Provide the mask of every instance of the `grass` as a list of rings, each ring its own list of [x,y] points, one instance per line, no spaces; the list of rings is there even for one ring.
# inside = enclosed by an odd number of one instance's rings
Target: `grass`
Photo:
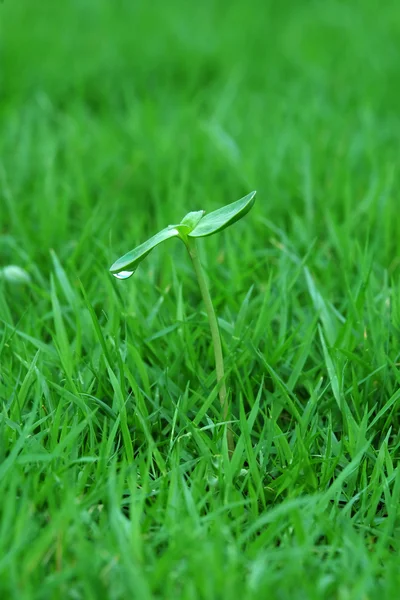
[[[31,276],[30,284],[0,280],[0,596],[9,599],[192,599],[271,598],[361,600],[397,598],[399,585],[399,393],[400,336],[398,106],[400,12],[395,1],[318,2],[203,2],[189,7],[180,1],[143,3],[97,1],[35,4],[6,0],[0,7],[1,96],[0,111],[0,266],[19,265]],[[172,239],[165,252],[155,251],[129,282],[116,282],[107,269],[120,254],[192,209],[212,210],[256,188],[258,201],[247,219],[208,242],[205,256],[223,337],[237,449],[228,460],[205,312],[186,256]]]

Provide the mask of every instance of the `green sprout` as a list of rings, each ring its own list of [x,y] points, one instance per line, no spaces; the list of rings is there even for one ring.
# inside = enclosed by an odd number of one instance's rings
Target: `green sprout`
[[[210,328],[216,368],[216,378],[219,385],[219,397],[222,410],[223,419],[227,421],[230,410],[225,380],[224,360],[218,323],[204,272],[197,251],[196,238],[206,237],[222,231],[246,215],[254,205],[256,192],[254,191],[241,199],[208,214],[202,210],[188,213],[179,224],[170,225],[145,242],[118,259],[111,267],[110,271],[116,278],[124,280],[132,276],[146,256],[157,246],[170,238],[177,237],[183,241],[191,258],[205,306]],[[226,432],[227,442],[229,453],[233,453],[234,447],[233,433],[228,425]]]

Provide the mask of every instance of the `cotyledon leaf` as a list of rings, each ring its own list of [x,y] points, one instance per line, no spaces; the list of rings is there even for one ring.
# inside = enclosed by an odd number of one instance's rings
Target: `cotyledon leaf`
[[[158,233],[145,242],[118,259],[110,268],[110,272],[118,278],[121,279],[126,279],[131,276],[135,272],[139,265],[144,259],[156,246],[170,238],[179,236],[179,231],[174,227],[169,226]]]
[[[180,237],[183,241],[186,236],[193,237],[205,237],[221,231],[243,217],[252,207],[255,201],[255,195],[255,191],[235,202],[204,216],[205,211],[197,211],[189,213],[183,218],[181,224],[170,225],[143,243],[120,258],[111,266],[110,271],[114,276],[120,279],[126,279],[133,275],[139,265],[145,258],[156,246],[173,237]]]
[[[208,236],[223,230],[240,219],[248,213],[254,204],[256,191],[255,190],[241,199],[231,204],[205,215],[188,235],[190,237],[203,237]]]

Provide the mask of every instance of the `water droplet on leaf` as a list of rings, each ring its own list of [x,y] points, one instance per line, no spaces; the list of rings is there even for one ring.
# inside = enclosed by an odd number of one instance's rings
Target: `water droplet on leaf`
[[[133,275],[134,273],[134,271],[121,271],[117,273],[113,273],[114,277],[115,277],[118,279],[123,280],[127,279]]]
[[[16,265],[8,265],[1,269],[0,270],[0,279],[4,279],[12,284],[26,284],[30,283],[31,279],[29,273],[24,269]]]

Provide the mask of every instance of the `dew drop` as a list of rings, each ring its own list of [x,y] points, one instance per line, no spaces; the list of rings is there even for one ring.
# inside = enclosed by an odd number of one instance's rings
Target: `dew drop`
[[[0,270],[0,279],[4,279],[13,284],[26,284],[30,283],[31,279],[29,273],[24,269],[16,265],[8,265],[1,269]]]
[[[134,273],[134,271],[121,271],[117,273],[113,273],[114,277],[115,277],[118,279],[123,280],[127,279],[133,275]]]

